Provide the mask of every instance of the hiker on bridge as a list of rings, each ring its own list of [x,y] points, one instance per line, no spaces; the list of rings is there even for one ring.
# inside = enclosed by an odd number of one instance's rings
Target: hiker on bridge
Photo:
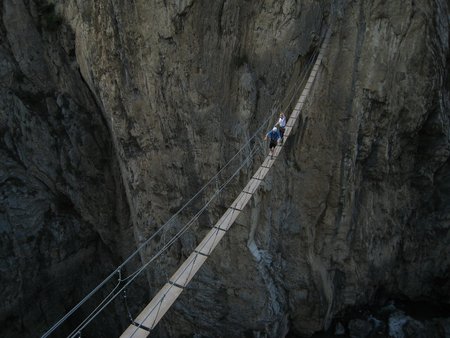
[[[264,140],[267,140],[268,137],[270,141],[269,144],[269,156],[270,154],[272,158],[273,156],[273,152],[278,142],[281,138],[281,136],[277,128],[278,127],[273,127],[273,129],[266,134],[264,138]]]
[[[278,125],[281,138],[281,143],[283,142],[284,132],[285,134],[286,121],[286,117],[283,112],[280,112],[279,121],[278,119],[277,125]]]

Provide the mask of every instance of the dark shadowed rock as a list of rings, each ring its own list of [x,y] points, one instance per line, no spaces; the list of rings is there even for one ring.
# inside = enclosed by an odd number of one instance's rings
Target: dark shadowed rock
[[[330,44],[300,122],[262,188],[159,327],[156,336],[258,336],[281,337],[288,333],[302,337],[329,328],[336,313],[371,302],[381,287],[389,294],[450,302],[449,285],[450,248],[449,13],[447,0],[401,1],[366,0],[358,1],[267,0],[258,2],[236,0],[216,1],[84,1],[4,0],[1,5],[0,52],[0,234],[1,334],[12,337],[30,336],[49,327],[199,190],[245,143],[270,112],[285,109],[300,80],[300,74],[328,25],[331,30]],[[266,149],[261,150],[254,162],[239,171],[239,176],[176,245],[144,275],[130,295],[133,313],[137,313],[181,262],[252,175]],[[122,304],[115,305],[85,333],[94,336],[117,336],[128,323]],[[367,321],[353,321],[354,334],[366,334]],[[412,321],[406,328],[413,334],[423,334],[418,324]],[[144,263],[150,256],[151,247],[139,257]],[[188,217],[179,217],[173,223],[180,227]],[[448,332],[445,320],[437,330]]]

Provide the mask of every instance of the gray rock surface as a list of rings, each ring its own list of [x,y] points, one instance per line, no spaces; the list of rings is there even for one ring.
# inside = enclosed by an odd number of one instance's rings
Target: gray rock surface
[[[131,249],[122,242],[131,240],[129,214],[113,145],[100,110],[92,94],[80,75],[76,63],[73,31],[66,25],[61,25],[56,32],[43,27],[40,20],[44,20],[43,8],[38,3],[6,0],[1,4],[0,49],[0,284],[0,329],[2,337],[16,337],[35,336],[47,328],[71,306],[75,304]]]
[[[449,302],[449,279],[448,191],[449,141],[448,61],[448,8],[446,2],[395,2],[369,1],[338,6],[338,20],[334,30],[328,55],[311,103],[305,135],[294,151],[295,160],[300,170],[294,173],[294,180],[302,183],[294,187],[293,198],[299,211],[298,221],[305,226],[301,237],[305,247],[298,247],[297,256],[306,257],[304,276],[309,294],[306,300],[292,304],[294,323],[299,332],[312,332],[314,325],[301,319],[311,314],[309,309],[316,308],[317,325],[327,326],[335,310],[349,305],[367,302],[381,285],[393,294],[402,294],[412,298],[423,296]],[[297,242],[291,237],[286,246],[291,255]]]
[[[1,8],[0,73],[1,89],[0,206],[2,290],[1,328],[8,337],[31,335],[28,320],[41,331],[75,303],[130,252],[162,224],[229,160],[263,121],[268,112],[285,108],[299,80],[300,71],[316,46],[328,20],[332,24],[330,46],[299,127],[285,145],[284,151],[254,200],[159,327],[159,335],[260,336],[308,335],[329,327],[334,315],[347,307],[370,302],[379,288],[412,298],[423,297],[449,302],[449,262],[450,168],[448,67],[449,45],[449,10],[446,0],[406,1],[329,1],[295,0],[255,2],[232,0],[202,2],[197,0],[161,1],[54,1],[54,7],[45,1],[4,0]],[[258,166],[257,162],[241,170],[239,177],[182,240],[140,280],[134,292],[132,311],[136,314],[189,253]],[[116,336],[125,325],[126,315],[114,307],[103,322],[94,322],[88,335]],[[144,262],[150,255],[150,249],[140,257]]]

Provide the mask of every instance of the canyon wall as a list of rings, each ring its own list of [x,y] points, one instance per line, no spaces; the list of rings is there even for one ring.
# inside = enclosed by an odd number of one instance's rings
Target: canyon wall
[[[67,25],[53,26],[52,9],[39,4],[9,1],[2,1],[1,11],[2,23],[0,27],[1,44],[0,109],[0,257],[0,293],[2,300],[0,308],[0,330],[3,337],[35,336],[48,328],[78,301],[119,263],[131,249],[123,244],[131,241],[129,211],[111,137],[98,104],[79,72],[75,56],[74,33]]]
[[[168,1],[56,1],[52,4],[43,1],[5,0],[2,5],[1,46],[1,199],[1,232],[3,303],[0,318],[5,334],[12,336],[32,335],[28,323],[45,330],[183,205],[210,178],[240,149],[271,112],[285,109],[299,82],[304,68],[328,26],[331,31],[330,44],[302,118],[261,189],[158,328],[159,336],[203,335],[210,336],[282,336],[289,334],[307,336],[329,327],[334,317],[346,309],[371,303],[380,294],[449,302],[449,98],[448,83],[449,13],[447,1],[323,1],[267,0],[256,2],[232,0],[205,2],[190,0]],[[196,245],[204,231],[217,220],[229,200],[236,196],[267,151],[262,143],[256,160],[240,171],[238,179],[203,216],[201,223],[188,232],[167,256],[151,267],[135,292],[131,312],[135,315]],[[115,336],[126,326],[126,313],[110,308],[108,326],[94,320],[87,336]],[[140,256],[144,263],[150,256],[150,250]]]

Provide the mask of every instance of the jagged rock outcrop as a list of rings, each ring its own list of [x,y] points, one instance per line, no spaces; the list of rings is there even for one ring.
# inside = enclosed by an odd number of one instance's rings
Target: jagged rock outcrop
[[[27,330],[16,323],[28,318],[19,312],[41,289],[39,313],[32,312],[30,319],[42,327],[57,319],[68,304],[59,298],[49,300],[47,283],[63,284],[60,297],[82,298],[73,272],[82,269],[84,292],[102,277],[89,271],[81,261],[103,259],[91,268],[105,272],[158,228],[215,173],[248,139],[272,109],[284,109],[298,81],[300,72],[329,24],[332,32],[329,48],[299,127],[286,144],[281,157],[254,200],[159,327],[159,336],[203,335],[212,336],[284,336],[288,333],[305,336],[329,327],[334,316],[349,307],[370,303],[381,288],[388,294],[449,301],[449,97],[448,83],[449,11],[446,0],[406,1],[366,0],[361,2],[296,0],[254,2],[229,0],[205,3],[193,0],[167,1],[54,1],[54,7],[43,1],[5,0],[2,5],[1,47],[2,147],[1,187],[2,267],[6,272],[4,297],[8,300],[0,316],[11,334]],[[242,170],[239,179],[205,214],[200,225],[196,226],[148,273],[133,293],[141,301],[131,305],[132,312],[138,311],[190,251],[208,225],[216,220],[228,200],[234,197],[251,174],[257,163]],[[97,330],[106,336],[117,335],[125,325],[126,315],[110,309],[111,327],[93,323],[88,335]],[[35,285],[15,288],[24,273]]]

